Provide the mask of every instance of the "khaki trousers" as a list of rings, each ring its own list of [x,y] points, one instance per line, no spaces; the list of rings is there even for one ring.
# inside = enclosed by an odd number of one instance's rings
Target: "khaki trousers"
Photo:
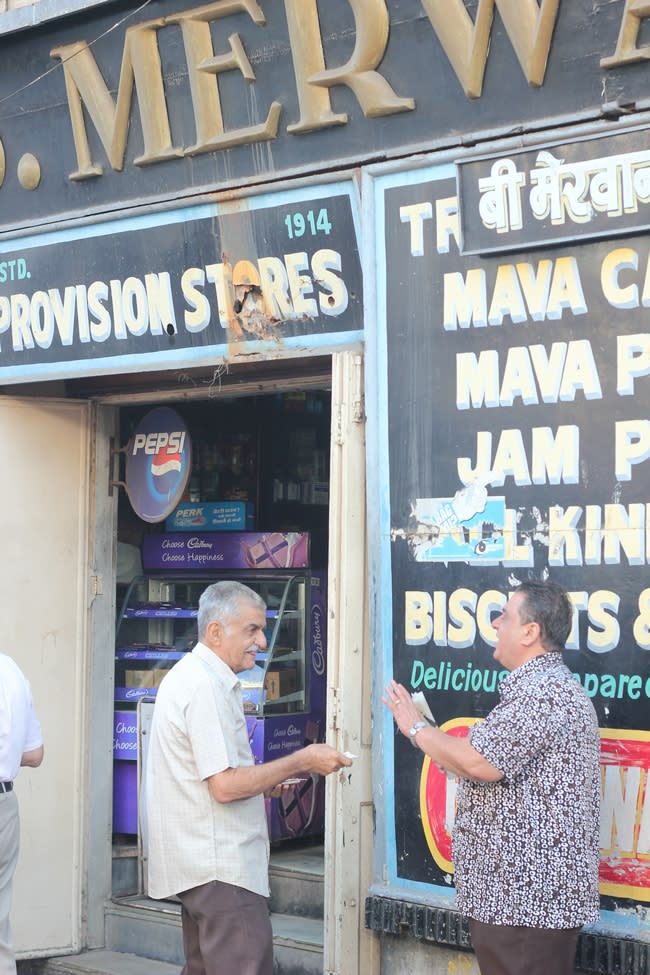
[[[13,879],[18,859],[20,834],[18,802],[14,791],[7,793],[0,793],[0,975],[16,975],[16,966],[12,943],[10,917]]]

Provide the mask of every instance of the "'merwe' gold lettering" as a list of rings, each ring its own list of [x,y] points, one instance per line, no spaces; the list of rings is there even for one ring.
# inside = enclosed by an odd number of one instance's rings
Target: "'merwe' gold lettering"
[[[300,121],[288,126],[287,131],[294,134],[347,123],[349,117],[344,113],[337,114],[332,111],[328,88],[343,84],[353,91],[366,117],[373,118],[415,109],[414,99],[398,97],[384,77],[375,70],[383,58],[388,41],[390,26],[388,11],[384,0],[348,0],[354,14],[356,33],[355,48],[348,62],[340,67],[326,69],[316,0],[285,0],[285,4],[300,110]]]
[[[256,0],[216,0],[211,4],[128,28],[125,34],[123,56],[117,98],[115,103],[88,45],[82,41],[52,49],[51,56],[62,60],[78,165],[78,170],[69,177],[78,180],[102,175],[103,169],[92,161],[83,109],[84,105],[97,131],[111,165],[116,170],[123,169],[134,86],[137,90],[144,142],[144,153],[133,161],[137,166],[184,155],[184,149],[172,146],[157,33],[160,28],[172,24],[180,24],[185,46],[197,137],[196,144],[185,151],[192,154],[275,137],[281,108],[277,101],[272,104],[265,123],[225,132],[216,76],[222,71],[237,70],[250,82],[256,79],[238,35],[230,35],[228,54],[214,55],[210,34],[209,22],[236,12],[247,12],[256,24],[266,23],[264,16]]]
[[[266,23],[262,10],[254,0],[218,0],[216,2],[166,19],[169,24],[178,23],[181,27],[189,72],[190,87],[196,127],[196,145],[186,148],[186,153],[191,155],[276,138],[282,104],[273,101],[264,123],[225,131],[218,82],[219,73],[237,69],[248,82],[255,82],[255,75],[238,34],[232,34],[229,38],[230,52],[216,56],[213,51],[210,21],[239,10],[247,12],[257,25]]]
[[[650,45],[643,45],[640,49],[636,46],[641,25],[641,20],[650,16],[650,2],[646,0],[626,0],[622,18],[620,31],[615,52],[611,57],[601,59],[600,64],[601,68],[609,68],[650,59]]]
[[[283,105],[273,100],[263,123],[226,129],[218,76],[232,70],[252,85],[257,79],[238,33],[229,34],[226,51],[215,53],[211,28],[213,21],[245,12],[257,27],[267,22],[257,0],[215,0],[205,5],[130,27],[126,30],[117,95],[115,100],[85,40],[53,48],[50,54],[62,62],[78,167],[69,177],[78,180],[99,176],[104,169],[93,161],[87,130],[87,117],[94,125],[112,168],[123,169],[135,88],[143,133],[144,152],[133,161],[137,165],[275,139]],[[346,64],[326,67],[317,0],[284,0],[300,116],[286,127],[289,134],[299,134],[348,123],[348,114],[333,112],[329,89],[344,85],[352,91],[367,119],[415,110],[415,99],[399,96],[378,69],[386,53],[391,29],[386,0],[348,0],[355,24],[354,48]],[[531,85],[542,85],[560,0],[478,0],[473,21],[463,0],[422,0],[423,8],[468,98],[481,96],[495,5],[526,78]],[[170,24],[181,28],[196,135],[195,143],[188,147],[173,146],[157,32]],[[650,57],[650,48],[636,48],[640,18],[650,15],[650,0],[627,0],[616,56],[601,63],[606,65]]]
[[[423,6],[431,23],[467,97],[478,98],[481,94],[490,38],[495,2],[528,84],[542,86],[560,0],[542,0],[541,6],[534,0],[479,0],[474,23],[462,0],[422,0]]]
[[[144,143],[144,154],[133,161],[139,165],[182,155],[182,150],[173,148],[164,93],[159,51],[157,44],[157,30],[165,21],[158,20],[127,29],[125,36],[123,56],[116,104],[113,100],[88,45],[82,41],[52,49],[50,55],[62,60],[78,165],[78,170],[70,175],[70,179],[79,180],[99,175],[103,172],[102,167],[93,165],[81,103],[85,105],[98,133],[112,167],[117,170],[123,169],[134,83],[138,93]]]

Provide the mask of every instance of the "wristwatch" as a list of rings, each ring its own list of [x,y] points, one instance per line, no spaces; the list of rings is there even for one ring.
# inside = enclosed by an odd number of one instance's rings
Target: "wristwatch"
[[[427,727],[427,722],[423,721],[418,721],[410,728],[408,733],[410,741],[413,747],[418,748],[416,739],[417,733],[421,730]]]

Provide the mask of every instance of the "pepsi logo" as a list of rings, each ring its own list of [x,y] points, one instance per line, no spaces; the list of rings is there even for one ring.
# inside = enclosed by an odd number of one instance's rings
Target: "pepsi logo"
[[[154,523],[164,520],[175,508],[183,496],[191,470],[191,441],[183,420],[175,411],[168,408],[160,408],[151,411],[140,421],[127,448],[126,489],[133,508],[143,520]]]
[[[166,445],[156,453],[153,458],[151,468],[153,476],[161,476],[171,471],[175,471],[180,472],[182,468],[182,459],[181,454]]]

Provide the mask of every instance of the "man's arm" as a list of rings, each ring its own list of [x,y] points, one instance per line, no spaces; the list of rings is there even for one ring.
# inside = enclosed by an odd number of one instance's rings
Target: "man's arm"
[[[444,770],[470,780],[486,782],[494,782],[503,779],[503,773],[493,765],[472,746],[468,738],[461,738],[449,735],[434,727],[428,727],[417,732],[416,745]],[[409,726],[415,723],[416,718]]]
[[[448,735],[436,727],[428,726],[417,732],[415,744],[441,768],[466,779],[484,782],[495,782],[503,779],[503,773],[482,756],[471,744],[469,739]],[[391,712],[399,729],[406,737],[410,737],[409,730],[423,718],[413,703],[411,696],[403,686],[393,681],[386,689],[386,696],[382,699]]]
[[[315,773],[326,775],[352,764],[351,760],[335,749],[325,744],[312,744],[291,754],[264,764],[229,768],[213,775],[207,779],[212,797],[220,803],[226,803],[268,792],[277,786],[286,779],[305,773]]]
[[[35,768],[41,765],[44,754],[44,748],[42,744],[41,746],[23,753],[21,759],[21,766],[26,766]]]

